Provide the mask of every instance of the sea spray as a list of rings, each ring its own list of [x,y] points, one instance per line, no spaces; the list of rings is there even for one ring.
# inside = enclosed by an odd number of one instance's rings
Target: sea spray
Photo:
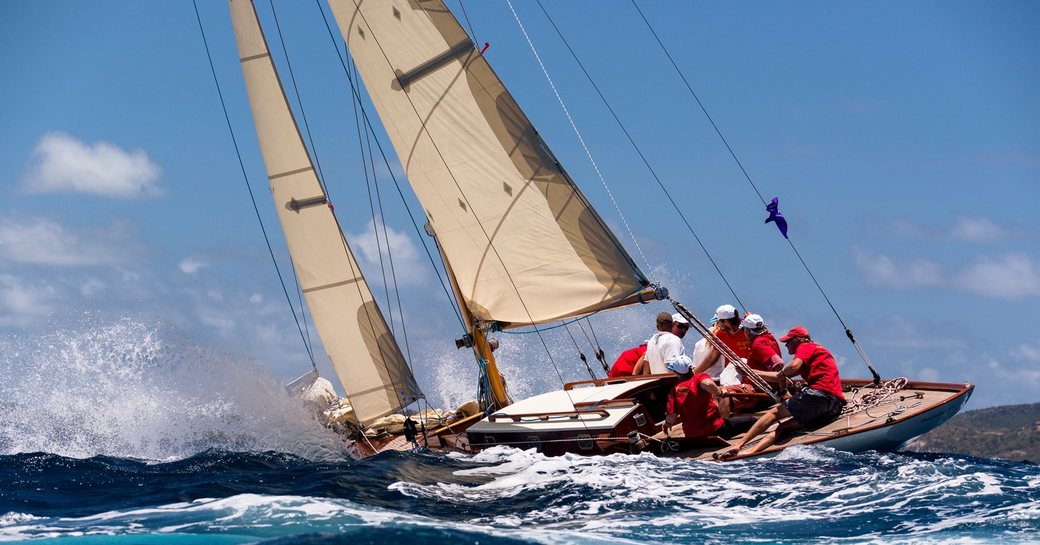
[[[281,386],[253,361],[215,352],[194,343],[168,328],[126,318],[99,324],[86,323],[75,329],[58,330],[41,337],[7,340],[0,368],[10,378],[0,392],[0,453],[45,452],[80,458],[99,455],[156,460],[186,457],[213,448],[235,451],[280,451],[310,458],[343,457],[344,441],[321,427],[306,409],[286,396]]]

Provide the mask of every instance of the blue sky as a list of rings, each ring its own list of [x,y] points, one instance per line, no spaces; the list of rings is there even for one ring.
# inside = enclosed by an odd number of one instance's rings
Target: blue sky
[[[1028,2],[805,2],[760,4],[645,2],[640,5],[766,198],[778,196],[796,245],[883,375],[979,384],[972,407],[1040,401],[1040,334],[1032,323],[1040,308],[1040,76],[1039,6]],[[305,372],[310,366],[269,258],[228,133],[191,2],[47,2],[0,2],[0,333],[9,346],[27,346],[58,331],[89,331],[131,319],[177,340],[257,361],[279,381]],[[801,323],[839,356],[844,377],[868,374],[823,298],[766,216],[753,191],[628,2],[545,2],[547,9],[679,204],[743,302],[779,331]],[[520,0],[514,5],[657,277],[702,317],[733,299],[534,3]],[[382,287],[347,83],[315,5],[277,2],[278,16],[333,201],[371,282]],[[472,396],[474,371],[471,356],[453,351],[459,330],[388,176],[380,180],[414,364],[430,398],[448,403]],[[634,255],[638,254],[505,3],[496,0],[464,3],[479,43],[490,42],[487,57],[565,166]],[[200,1],[201,15],[248,177],[283,271],[289,271],[250,118],[225,3]],[[559,385],[551,363],[532,337],[509,337],[501,358],[520,396]],[[658,305],[593,317],[597,337],[611,355],[646,338]],[[548,336],[555,363],[567,379],[584,374],[571,340],[559,330]],[[287,72],[267,1],[257,3],[286,80]],[[8,350],[8,364],[29,366]],[[575,328],[582,350],[591,353],[584,336]]]

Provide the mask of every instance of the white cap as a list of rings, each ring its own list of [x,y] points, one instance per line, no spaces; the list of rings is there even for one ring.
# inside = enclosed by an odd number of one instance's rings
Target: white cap
[[[672,316],[673,323],[685,324],[689,324],[689,322],[682,314],[678,313],[674,313]]]
[[[715,313],[715,317],[719,320],[731,319],[737,316],[737,311],[735,307],[731,305],[726,304],[718,307]]]
[[[693,366],[692,361],[689,357],[683,354],[674,360],[668,363],[667,368],[670,370],[679,374],[688,374],[691,370]]]
[[[754,314],[750,314],[745,317],[741,323],[741,327],[746,329],[753,330],[764,328],[766,324],[760,315]]]

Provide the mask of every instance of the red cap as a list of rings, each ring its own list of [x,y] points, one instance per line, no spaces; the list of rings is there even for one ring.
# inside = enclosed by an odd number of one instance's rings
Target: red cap
[[[780,338],[780,342],[786,342],[793,338],[806,337],[810,336],[808,331],[802,326],[795,326],[788,331],[786,335]]]

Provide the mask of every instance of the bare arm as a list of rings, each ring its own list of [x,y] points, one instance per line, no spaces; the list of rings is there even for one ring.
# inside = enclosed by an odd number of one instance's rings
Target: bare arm
[[[804,361],[799,358],[795,358],[780,370],[776,377],[783,383],[784,379],[792,377],[800,373],[804,366]]]
[[[719,386],[710,378],[705,378],[700,381],[699,386],[701,389],[713,396],[719,409],[719,413],[722,418],[727,419],[730,417],[730,403],[728,399],[723,397],[723,392]]]
[[[713,345],[709,351],[706,357],[701,360],[696,366],[692,372],[695,374],[704,372],[716,362],[721,355],[721,354]]]
[[[707,392],[716,397],[719,397],[723,395],[722,390],[718,387],[713,380],[709,378],[705,378],[700,381],[699,385],[701,389]]]
[[[649,374],[649,367],[645,355],[641,355],[638,359],[633,369],[633,376],[637,376],[647,374]]]

